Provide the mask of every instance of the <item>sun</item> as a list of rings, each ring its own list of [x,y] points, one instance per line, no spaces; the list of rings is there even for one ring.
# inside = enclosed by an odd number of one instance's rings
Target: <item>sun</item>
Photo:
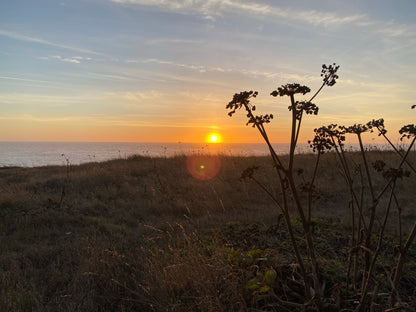
[[[214,134],[212,136],[211,134],[210,141],[213,143],[217,143],[218,141],[218,136]]]
[[[211,133],[207,136],[206,141],[209,143],[220,143],[222,140],[221,135],[217,133]]]

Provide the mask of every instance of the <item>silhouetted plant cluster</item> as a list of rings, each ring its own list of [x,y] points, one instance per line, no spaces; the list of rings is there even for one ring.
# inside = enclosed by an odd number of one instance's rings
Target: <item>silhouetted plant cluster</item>
[[[302,112],[306,112],[304,113],[309,114],[317,115],[319,110],[319,108],[314,104],[308,101],[296,101],[296,108],[295,106],[296,112],[296,119],[299,120],[300,120],[302,116]],[[288,107],[289,111],[292,111],[292,106],[290,106]]]
[[[334,147],[338,146],[343,147],[345,139],[345,130],[338,128],[337,124],[332,124],[328,126],[323,126],[319,128],[314,128],[315,135],[313,140],[309,140],[308,142],[315,153],[316,152],[323,153],[327,150],[331,150]]]
[[[349,191],[349,201],[351,224],[350,246],[347,260],[348,264],[345,285],[344,300],[353,298],[355,311],[364,312],[378,308],[405,309],[409,307],[400,300],[397,290],[409,247],[416,235],[416,222],[410,232],[406,243],[402,243],[401,209],[397,199],[397,180],[409,177],[410,171],[402,167],[406,166],[415,173],[415,169],[407,159],[410,151],[416,140],[416,127],[412,124],[404,126],[400,129],[401,139],[410,139],[411,141],[406,151],[401,151],[388,139],[383,119],[374,119],[365,124],[355,124],[348,126],[332,124],[314,129],[315,137],[308,142],[316,156],[316,160],[312,175],[309,179],[305,179],[303,170],[295,169],[295,152],[304,115],[317,115],[319,109],[312,101],[325,86],[331,87],[337,83],[339,66],[335,64],[329,65],[322,65],[321,76],[323,80],[320,87],[309,100],[296,101],[294,96],[305,95],[311,91],[309,87],[296,83],[284,84],[269,94],[274,97],[288,96],[290,100],[289,111],[292,115],[291,124],[289,159],[285,164],[274,149],[264,126],[274,118],[272,114],[256,116],[253,112],[257,108],[249,101],[258,96],[258,91],[253,91],[236,93],[225,108],[230,109],[229,116],[233,115],[238,109],[245,108],[248,120],[247,125],[251,125],[258,130],[268,146],[279,183],[279,189],[274,193],[256,177],[257,166],[247,168],[240,178],[253,180],[270,198],[280,210],[286,224],[293,253],[296,263],[297,278],[292,277],[303,289],[304,298],[297,298],[296,302],[283,300],[277,296],[270,285],[266,283],[262,296],[269,296],[279,306],[297,310],[341,310],[339,292],[329,292],[326,286],[329,282],[322,273],[313,230],[312,205],[319,196],[315,183],[317,178],[321,155],[327,151],[334,152],[337,157]],[[375,188],[366,150],[363,143],[363,135],[376,131],[390,144],[399,157],[399,163],[394,167],[387,167],[384,161],[378,160],[372,163],[372,168],[384,177],[385,185],[381,188]],[[385,231],[394,207],[397,206],[399,240],[397,249],[392,257],[396,260],[395,267],[385,274],[377,274],[381,265],[379,260],[385,241]],[[362,164],[351,166],[344,144],[348,135],[355,137],[358,142]],[[294,229],[294,224],[289,211],[294,206],[302,227],[301,236]],[[387,282],[390,288],[389,300],[379,299],[386,294],[378,294],[380,285]],[[306,249],[306,258],[299,244],[300,239],[304,242]],[[255,295],[259,295],[258,288],[250,284],[248,288],[256,289]],[[304,180],[299,184],[295,178],[296,174]],[[386,205],[382,210],[380,205]],[[306,198],[300,194],[306,194]]]
[[[331,65],[322,65],[321,76],[322,77],[323,77],[324,84],[328,86],[332,86],[336,83],[336,79],[337,79],[340,77],[336,74],[339,68],[339,65],[337,65],[334,63]]]
[[[307,86],[303,86],[297,83],[293,83],[291,84],[287,84],[277,88],[278,89],[272,92],[271,91],[271,95],[275,97],[280,96],[292,96],[295,94],[300,94],[305,95],[305,94],[310,92],[311,90]]]
[[[252,106],[249,99],[251,98],[255,98],[258,94],[258,92],[250,91],[245,91],[238,94],[235,94],[232,101],[230,101],[226,108],[231,110],[228,114],[230,117],[235,113],[237,109],[239,109],[243,106],[247,107],[251,110],[254,111],[256,106]]]
[[[408,124],[410,125],[403,126],[399,131],[399,132],[402,136],[401,135],[401,140],[403,140],[405,138],[409,139],[416,136],[416,128],[414,124]]]

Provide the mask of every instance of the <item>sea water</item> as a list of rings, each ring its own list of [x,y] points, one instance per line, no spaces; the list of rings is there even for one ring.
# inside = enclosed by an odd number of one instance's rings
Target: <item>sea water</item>
[[[135,143],[113,142],[0,142],[0,167],[20,166],[21,167],[33,167],[51,165],[64,165],[69,164],[73,165],[91,162],[100,162],[113,159],[127,158],[134,155],[139,155],[153,157],[172,157],[178,155],[187,155],[195,153],[199,153],[220,154],[242,156],[261,155],[266,155],[268,151],[266,144],[228,144],[218,143],[214,144],[192,143]],[[276,144],[275,148],[277,152],[283,154],[288,152],[289,148],[289,144]]]
[[[100,162],[112,159],[124,159],[134,155],[139,155],[153,157],[170,157],[178,155],[186,155],[198,153],[220,154],[234,156],[258,156],[269,155],[267,144],[261,143],[250,144],[224,143],[209,144],[205,143],[134,143],[112,142],[0,142],[0,167],[20,166],[21,167],[34,167],[50,165],[65,165],[69,164],[74,165],[91,162]],[[272,145],[278,154],[287,154],[289,151],[289,144],[281,143]],[[308,144],[298,144],[297,149],[297,153],[306,153],[312,151]],[[354,146],[349,149],[355,149]]]

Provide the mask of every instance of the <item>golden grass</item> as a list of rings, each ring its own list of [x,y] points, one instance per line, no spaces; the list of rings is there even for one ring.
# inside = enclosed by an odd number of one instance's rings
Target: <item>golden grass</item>
[[[219,174],[211,180],[201,181],[191,177],[186,168],[186,157],[161,158],[135,157],[68,167],[0,168],[0,311],[245,311],[266,306],[271,298],[254,296],[246,288],[247,281],[258,277],[257,273],[271,267],[280,268],[279,276],[287,275],[293,261],[283,223],[278,224],[279,211],[253,182],[239,180],[242,171],[249,166],[261,166],[256,175],[277,197],[277,184],[269,157],[235,157],[220,155],[221,167]],[[317,184],[320,195],[313,208],[318,234],[320,260],[334,282],[328,292],[329,296],[336,291],[335,281],[341,283],[343,272],[336,272],[343,266],[342,257],[348,247],[348,194],[334,154],[323,154],[323,165],[320,169]],[[402,214],[408,228],[415,218],[414,193],[415,175],[404,181],[399,181],[398,201],[402,203]],[[306,177],[313,171],[313,155],[297,155],[295,167],[303,169]],[[367,154],[372,160],[383,159],[387,164],[398,162],[394,153],[374,151]],[[382,178],[374,171],[374,183],[381,188]],[[360,157],[351,152],[352,166]],[[407,277],[410,284],[416,277],[410,273]],[[416,156],[413,152],[409,160],[415,164]],[[249,251],[260,249],[258,256]],[[296,294],[288,295],[294,301]]]

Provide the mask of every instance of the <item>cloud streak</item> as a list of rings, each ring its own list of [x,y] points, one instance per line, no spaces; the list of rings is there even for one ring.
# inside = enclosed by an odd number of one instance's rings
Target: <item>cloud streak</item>
[[[52,42],[50,41],[35,37],[33,37],[6,30],[2,29],[0,29],[0,36],[4,36],[12,39],[21,41],[37,43],[41,44],[55,47],[63,49],[70,50],[83,53],[91,54],[100,55],[100,53],[87,49],[80,48]]]
[[[312,10],[306,11],[302,11],[283,8],[278,6],[252,2],[240,2],[232,0],[194,0],[190,1],[168,0],[109,0],[115,3],[137,5],[150,6],[157,7],[163,10],[171,11],[182,14],[197,14],[209,19],[214,19],[230,13],[238,13],[243,15],[268,17],[273,18],[283,18],[289,20],[295,20],[300,21],[314,25],[322,25],[326,27],[337,25],[341,25],[361,22],[364,23],[366,19],[366,15],[360,14],[341,16],[334,13],[320,12]]]
[[[255,78],[273,79],[280,78],[286,80],[293,80],[310,82],[312,81],[321,80],[320,76],[300,75],[284,73],[280,71],[275,71],[256,69],[256,70],[244,68],[223,67],[219,66],[216,67],[203,65],[194,64],[190,64],[159,59],[151,58],[152,59],[136,60],[126,60],[125,63],[143,63],[164,65],[169,66],[181,68],[191,71],[202,73],[211,73],[230,74],[234,74],[243,75]]]
[[[287,21],[290,22],[303,23],[317,27],[322,26],[326,28],[352,25],[358,27],[373,27],[375,32],[385,36],[396,37],[403,37],[414,36],[416,33],[415,25],[404,25],[398,24],[392,21],[387,24],[379,21],[373,20],[366,14],[360,14],[340,15],[336,13],[313,10],[303,10],[288,8],[256,2],[241,2],[234,0],[191,0],[187,1],[177,0],[107,0],[112,2],[127,5],[138,5],[158,8],[160,10],[189,15],[199,15],[206,19],[215,21],[218,18],[231,14],[237,14],[252,18],[261,17],[262,19],[267,18],[271,22]]]
[[[145,44],[146,43],[148,45],[155,45],[174,44],[182,45],[186,44],[188,45],[199,44],[203,43],[203,41],[201,40],[184,39],[178,38],[157,38],[159,39],[154,39],[146,40]]]
[[[51,81],[39,80],[30,79],[14,77],[2,76],[0,76],[0,79],[10,80],[19,81],[31,82],[44,83],[51,83]]]
[[[79,64],[81,63],[79,59],[80,58],[65,58],[58,55],[54,55],[56,56],[51,56],[51,58],[59,60],[59,61],[72,63]]]
[[[349,24],[353,24],[360,25],[360,23],[365,21],[368,17],[364,14],[359,14],[343,16],[339,16],[334,13],[320,12],[313,10],[310,11],[291,12],[290,16],[294,19],[308,23],[317,26],[322,25],[326,27],[341,25]]]

